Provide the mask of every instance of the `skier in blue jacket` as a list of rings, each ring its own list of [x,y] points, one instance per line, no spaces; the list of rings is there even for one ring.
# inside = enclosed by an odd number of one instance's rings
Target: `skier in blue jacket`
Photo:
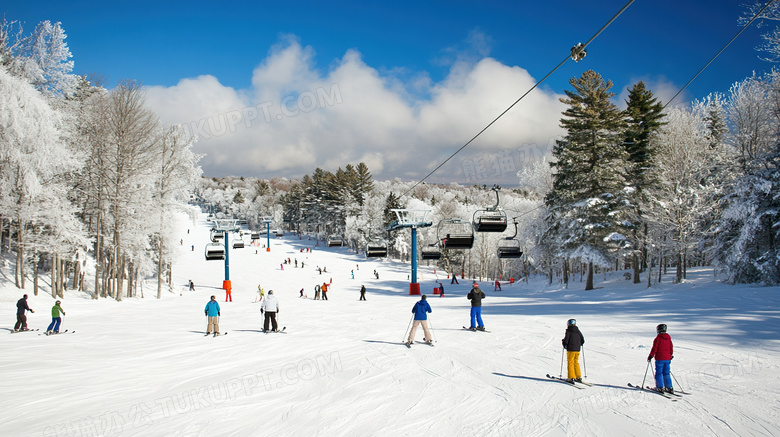
[[[421,300],[416,303],[411,311],[414,313],[414,320],[406,345],[411,345],[414,341],[416,330],[419,325],[422,325],[425,337],[424,339],[428,344],[432,345],[433,341],[427,323],[427,313],[433,312],[429,304],[428,304],[426,295],[422,295]]]
[[[208,319],[207,335],[212,333],[212,328],[215,336],[220,334],[219,331],[218,318],[221,314],[219,305],[216,300],[215,296],[212,295],[210,300],[207,304],[204,311]]]

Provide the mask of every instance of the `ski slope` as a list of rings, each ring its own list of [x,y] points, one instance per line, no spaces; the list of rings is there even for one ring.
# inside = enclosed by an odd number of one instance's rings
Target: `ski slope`
[[[233,301],[225,303],[223,262],[203,260],[209,225],[202,214],[197,224],[182,220],[180,231],[183,242],[173,272],[177,289],[156,300],[156,281],[146,280],[144,298],[91,300],[87,295],[69,292],[61,302],[66,314],[61,328],[76,332],[52,336],[39,335],[51,321],[48,283],[39,297],[13,286],[13,265],[2,266],[0,281],[0,334],[10,332],[15,319],[15,303],[25,292],[35,313],[28,315],[29,326],[42,331],[0,335],[1,434],[11,436],[413,436],[535,436],[780,435],[780,371],[780,288],[723,285],[713,279],[712,269],[692,269],[687,283],[672,286],[670,274],[662,285],[648,289],[624,279],[622,273],[597,276],[599,289],[585,293],[581,282],[573,282],[568,290],[539,278],[494,290],[489,281],[484,281],[483,319],[490,333],[463,331],[469,322],[468,279],[455,286],[444,276],[437,276],[446,285],[443,299],[429,293],[437,283],[433,268],[421,266],[418,278],[431,303],[435,348],[422,344],[422,329],[410,350],[402,342],[416,297],[408,296],[409,265],[389,260],[368,260],[343,248],[312,247],[315,242],[289,235],[271,240],[271,252],[251,246],[229,251]],[[692,394],[675,401],[630,389],[627,383],[641,384],[657,323],[667,323],[676,349],[671,369],[680,387]],[[561,374],[562,340],[568,318],[576,318],[585,338],[584,373],[594,386],[578,390],[544,376]],[[257,284],[276,293],[280,303],[279,321],[287,333],[263,335]],[[221,305],[221,337],[205,337],[204,307],[212,293]],[[313,300],[315,284],[333,281],[327,301]],[[358,301],[360,284],[367,286],[367,301]],[[300,264],[279,266],[287,256]],[[196,284],[194,293],[186,289],[190,278]],[[644,384],[654,385],[649,371]],[[298,297],[302,286],[309,298]]]

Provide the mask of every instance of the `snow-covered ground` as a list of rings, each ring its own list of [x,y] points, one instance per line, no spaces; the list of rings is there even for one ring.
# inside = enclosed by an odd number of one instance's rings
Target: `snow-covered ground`
[[[271,241],[271,252],[250,246],[229,252],[233,302],[224,303],[224,263],[204,260],[203,248],[208,240],[208,225],[203,214],[197,224],[182,222],[180,256],[174,267],[176,293],[165,292],[163,299],[156,300],[156,282],[146,281],[145,298],[95,301],[72,292],[61,303],[66,313],[62,328],[77,332],[55,336],[38,335],[49,324],[52,302],[47,283],[40,296],[14,288],[11,268],[3,266],[0,286],[1,333],[10,331],[15,320],[15,302],[26,292],[35,313],[28,316],[30,327],[41,331],[0,335],[1,357],[0,436],[253,436],[542,435],[645,436],[672,435],[780,435],[780,340],[780,288],[724,285],[714,280],[711,269],[692,269],[687,283],[673,286],[669,276],[661,286],[632,285],[621,273],[599,277],[601,288],[587,293],[577,281],[567,290],[539,279],[503,287],[498,293],[486,282],[483,315],[489,333],[464,331],[461,327],[469,323],[468,280],[452,286],[443,276],[445,298],[429,294],[437,279],[432,268],[420,267],[419,279],[431,302],[435,348],[418,342],[410,350],[401,344],[416,297],[408,296],[409,265],[387,260],[368,260],[343,248],[316,247],[310,254],[299,251],[314,244],[290,235]],[[676,348],[671,368],[680,388],[693,393],[675,401],[629,389],[627,383],[642,383],[647,357],[658,323],[667,323]],[[561,343],[567,318],[576,318],[585,337],[584,372],[594,387],[578,390],[544,376],[561,374]],[[274,290],[280,301],[280,325],[287,327],[287,334],[262,334],[256,284]],[[205,338],[204,306],[213,293],[221,304],[220,329],[229,335]],[[313,301],[315,284],[333,280],[328,301]],[[305,268],[279,264],[286,258],[305,263]],[[360,284],[367,286],[367,301],[358,301]],[[197,285],[194,293],[185,289],[189,278]],[[302,286],[309,298],[298,298]]]

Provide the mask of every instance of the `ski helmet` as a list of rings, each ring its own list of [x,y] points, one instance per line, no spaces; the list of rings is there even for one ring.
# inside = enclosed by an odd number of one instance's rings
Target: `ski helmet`
[[[657,333],[666,333],[667,331],[667,325],[665,324],[660,324],[658,325],[657,326]]]
[[[427,296],[426,295],[422,295],[421,298],[423,300],[427,300]]]
[[[576,319],[570,319],[567,321],[567,325],[576,325]]]

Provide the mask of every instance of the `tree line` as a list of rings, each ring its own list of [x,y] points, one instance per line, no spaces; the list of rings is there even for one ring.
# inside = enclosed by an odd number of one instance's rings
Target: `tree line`
[[[192,152],[193,139],[179,126],[163,126],[155,113],[146,107],[141,84],[124,80],[111,90],[104,89],[98,81],[71,74],[73,64],[60,23],[41,22],[27,35],[18,23],[3,21],[0,27],[0,212],[0,250],[16,254],[15,284],[24,289],[28,271],[32,273],[34,294],[38,293],[40,271],[51,271],[51,295],[62,297],[66,286],[91,293],[94,298],[111,297],[120,300],[137,292],[139,279],[152,274],[158,276],[157,297],[170,282],[175,216],[187,202],[192,188],[200,177],[199,157]],[[91,283],[87,282],[87,269],[91,270]]]

